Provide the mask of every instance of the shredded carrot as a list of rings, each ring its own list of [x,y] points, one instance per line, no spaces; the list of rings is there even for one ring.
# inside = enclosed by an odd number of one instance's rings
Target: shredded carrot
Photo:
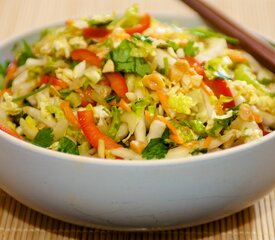
[[[208,148],[208,147],[210,144],[212,140],[212,137],[209,136],[204,140],[203,147]]]
[[[218,115],[223,115],[224,114],[224,110],[223,105],[219,100],[216,105],[215,103],[215,110]]]
[[[65,116],[70,123],[75,127],[80,127],[79,123],[77,119],[72,110],[68,101],[63,101],[60,105],[60,106],[63,111]]]
[[[131,109],[129,105],[128,105],[122,98],[118,104],[118,106],[125,110],[125,111],[130,112],[131,112]]]
[[[10,96],[12,91],[11,92],[11,88],[9,88],[7,89],[0,90],[0,97],[4,95],[4,93],[8,93]]]
[[[3,125],[0,121],[0,130],[5,132],[10,135],[22,140],[24,140],[24,138],[13,129],[8,126],[7,127],[4,123]]]
[[[228,53],[229,58],[234,62],[241,63],[247,62],[247,58],[239,54],[234,52],[229,52],[231,53]]]
[[[262,117],[258,112],[252,111],[253,117],[257,124],[258,123],[262,123],[263,122],[263,118]]]
[[[14,62],[12,62],[8,65],[7,70],[7,71],[4,83],[3,89],[6,89],[8,86],[9,82],[13,79],[14,75],[16,72],[18,68],[17,64]]]
[[[169,138],[177,144],[181,144],[180,145],[184,143],[183,140],[179,135],[175,134],[171,134],[170,133]]]
[[[212,91],[210,87],[207,86],[204,82],[203,80],[201,83],[201,87],[208,96],[214,96],[215,95],[213,91]]]
[[[164,110],[167,111],[169,109],[168,98],[168,97],[164,91],[160,89],[156,90],[156,93]]]
[[[79,88],[73,90],[78,93],[82,93],[82,90]]]

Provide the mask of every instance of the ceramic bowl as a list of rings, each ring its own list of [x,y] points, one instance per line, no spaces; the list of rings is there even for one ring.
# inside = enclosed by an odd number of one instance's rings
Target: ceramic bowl
[[[41,148],[14,138],[0,131],[0,187],[9,194],[22,203],[38,211],[55,218],[77,224],[105,229],[126,230],[153,230],[177,228],[200,224],[219,219],[239,211],[251,205],[275,187],[275,161],[274,157],[275,137],[275,132],[253,142],[226,150],[188,158],[144,161],[127,161],[100,159],[70,155]],[[0,61],[11,58],[11,50],[14,43],[23,38],[32,42],[43,28],[42,28],[9,40],[0,46]],[[175,22],[189,26],[201,24],[200,19],[182,19],[176,18]]]

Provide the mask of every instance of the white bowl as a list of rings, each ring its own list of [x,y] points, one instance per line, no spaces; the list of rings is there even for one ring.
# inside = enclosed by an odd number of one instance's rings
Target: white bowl
[[[200,224],[227,216],[248,207],[271,190],[275,185],[275,160],[273,155],[275,144],[275,132],[253,142],[224,151],[182,159],[157,160],[145,161],[129,161],[98,159],[71,155],[47,150],[22,141],[12,137],[0,130],[0,187],[9,194],[24,204],[49,216],[76,224],[107,229],[126,230],[152,230],[177,228]],[[0,46],[0,62],[11,57],[11,49],[14,43],[23,37],[28,41],[34,40],[42,28],[8,41]],[[196,25],[201,21],[197,19],[181,19],[177,18],[177,22],[183,22],[185,26]]]

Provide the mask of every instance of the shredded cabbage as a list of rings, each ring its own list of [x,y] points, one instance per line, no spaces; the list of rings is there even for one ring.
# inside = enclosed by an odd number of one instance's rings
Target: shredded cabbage
[[[137,4],[126,10],[123,16],[110,15],[70,20],[65,26],[48,29],[42,32],[40,38],[31,44],[23,41],[14,48],[14,56],[12,60],[0,64],[0,123],[20,135],[30,143],[56,151],[73,154],[103,158],[141,159],[182,158],[218,151],[256,140],[275,129],[275,75],[263,67],[248,53],[240,48],[238,40],[206,28],[197,28],[188,29],[159,22],[148,14],[140,13]],[[237,46],[232,49],[232,44]]]

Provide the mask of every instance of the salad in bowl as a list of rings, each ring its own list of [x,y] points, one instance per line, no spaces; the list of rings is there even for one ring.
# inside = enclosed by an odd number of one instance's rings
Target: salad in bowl
[[[274,128],[275,124],[274,75],[262,66],[248,53],[241,49],[237,40],[206,27],[179,27],[170,23],[164,23],[145,13],[139,13],[137,6],[132,6],[121,16],[111,15],[80,18],[45,29],[41,28],[8,41],[0,46],[1,57],[0,80],[0,188],[24,204],[47,215],[76,224],[107,229],[126,230],[152,230],[178,228],[209,222],[229,215],[251,205],[275,186],[273,150],[275,142]],[[197,25],[198,18],[182,18],[171,16],[184,25]]]
[[[108,15],[67,21],[65,26],[47,29],[42,32],[38,40],[30,44],[24,40],[13,47],[14,58],[2,64],[0,75],[1,84],[0,101],[0,129],[18,138],[36,145],[56,151],[79,155],[113,159],[150,159],[179,158],[219,151],[246,143],[262,137],[272,131],[275,126],[275,79],[273,74],[259,64],[246,52],[239,47],[238,40],[216,32],[208,28],[184,28],[159,22],[148,14],[140,14],[136,5],[128,9],[123,16]]]

